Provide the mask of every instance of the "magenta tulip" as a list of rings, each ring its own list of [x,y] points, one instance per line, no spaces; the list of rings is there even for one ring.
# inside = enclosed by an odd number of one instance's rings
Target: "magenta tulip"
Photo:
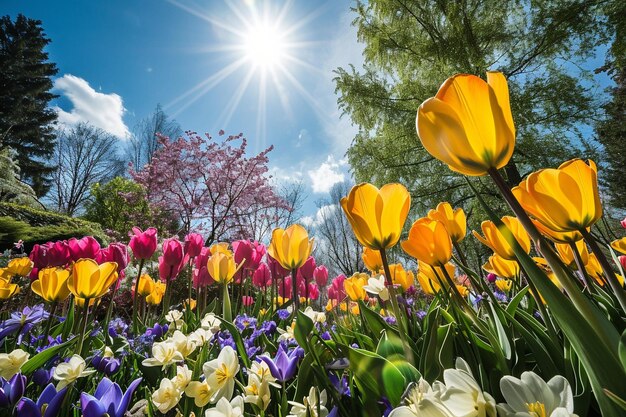
[[[268,254],[267,259],[267,263],[270,269],[271,275],[272,275],[272,279],[276,280],[291,274],[290,273],[290,271],[288,271],[282,267],[278,261],[273,258]]]
[[[193,273],[193,284],[196,289],[205,287],[214,283],[215,282],[212,278],[208,272],[207,266],[207,262],[210,256],[211,256],[210,249],[206,247],[202,247],[200,253],[195,259],[195,267]]]
[[[200,254],[201,250],[204,246],[204,239],[201,234],[195,233],[191,233],[185,236],[184,243],[184,249],[185,255],[191,258],[195,258]]]
[[[261,263],[256,269],[253,275],[252,280],[253,286],[258,287],[265,288],[271,285],[271,275],[269,267],[265,263]]]
[[[240,240],[232,242],[233,252],[233,256],[236,264],[239,265],[242,261],[243,263],[242,269],[249,269],[252,262],[253,255],[254,249],[253,244],[248,240]]]
[[[620,222],[622,226],[622,227],[626,229],[626,218],[625,218]]]
[[[152,257],[157,248],[157,230],[154,228],[148,228],[145,232],[137,227],[133,227],[132,230],[133,234],[131,237],[129,245],[136,259],[148,259]]]
[[[328,271],[326,267],[322,265],[323,266],[318,266],[315,270],[313,275],[317,286],[322,288],[326,286],[328,282]]]
[[[344,282],[346,278],[345,275],[341,274],[332,280],[331,285],[328,289],[328,298],[331,299],[336,300],[339,302],[343,300],[346,296],[344,288]]]
[[[308,290],[309,298],[313,300],[317,300],[319,297],[319,293],[320,295],[319,289],[317,285],[313,283],[310,283],[309,286]]]
[[[171,239],[165,239],[162,245],[163,259],[163,263],[169,266],[177,266],[183,263],[184,253],[183,246],[179,240],[173,238]]]
[[[86,236],[80,239],[72,238],[67,242],[70,253],[71,259],[74,261],[84,258],[92,259],[96,259],[96,257],[100,251],[100,244],[91,236]]]
[[[63,266],[69,263],[71,259],[70,249],[66,241],[58,241],[51,244],[48,248],[46,256],[47,260],[47,266]]]
[[[314,272],[316,268],[316,263],[314,257],[310,256],[305,262],[298,270],[298,276],[305,280],[307,284],[312,281],[314,277]]]

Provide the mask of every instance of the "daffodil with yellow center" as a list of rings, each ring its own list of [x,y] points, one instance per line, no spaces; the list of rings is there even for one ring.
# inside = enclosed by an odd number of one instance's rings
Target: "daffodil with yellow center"
[[[95,372],[95,369],[86,369],[87,365],[84,359],[80,356],[75,354],[71,357],[69,361],[60,363],[54,370],[53,377],[55,380],[59,381],[56,387],[57,391],[74,382],[79,378],[87,376]]]
[[[177,386],[168,378],[165,378],[161,380],[159,388],[152,394],[152,401],[161,413],[165,414],[176,406],[179,402],[182,396],[183,391],[179,390]]]
[[[10,379],[16,374],[20,372],[21,368],[27,361],[30,355],[30,354],[21,349],[16,349],[8,353],[0,353],[0,376],[6,380]]]
[[[191,381],[185,390],[185,394],[189,397],[194,399],[194,402],[197,407],[205,407],[210,401],[213,393],[211,388],[205,379],[204,381]]]
[[[153,344],[152,349],[152,357],[143,360],[142,363],[145,366],[161,366],[163,371],[164,369],[171,364],[185,360],[183,356],[172,342],[158,342]]]
[[[203,371],[206,377],[207,382],[213,391],[211,398],[211,402],[215,402],[222,398],[231,399],[233,394],[235,383],[235,377],[239,370],[239,362],[236,352],[229,346],[225,346],[220,352],[217,358],[208,362],[203,365]]]

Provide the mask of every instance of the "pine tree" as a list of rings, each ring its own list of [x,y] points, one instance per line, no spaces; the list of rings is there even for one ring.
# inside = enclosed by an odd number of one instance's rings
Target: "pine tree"
[[[58,71],[56,65],[48,61],[48,53],[43,50],[51,40],[46,36],[39,20],[30,19],[20,14],[14,23],[8,15],[0,18],[0,150],[10,146],[16,153],[17,162],[21,169],[21,179],[29,183],[39,196],[45,195],[50,186],[50,175],[55,169],[46,163],[54,151],[55,140],[54,127],[57,117],[56,112],[48,107],[49,102],[57,96],[49,92],[54,85],[51,79]]]

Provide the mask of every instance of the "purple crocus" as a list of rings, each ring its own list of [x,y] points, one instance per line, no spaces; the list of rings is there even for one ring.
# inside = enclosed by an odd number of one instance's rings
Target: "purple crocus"
[[[35,371],[32,376],[32,381],[41,387],[48,385],[52,380],[55,367],[53,367],[50,369],[40,368]]]
[[[36,403],[32,400],[24,397],[17,406],[17,417],[56,417],[58,414],[64,399],[67,387],[64,388],[58,392],[53,384],[48,384],[39,397]]]
[[[145,334],[150,336],[154,336],[155,338],[159,338],[163,336],[168,331],[169,327],[167,324],[166,324],[162,326],[158,323],[155,323],[153,327],[147,329]]]
[[[15,333],[20,334],[16,343],[20,344],[23,335],[30,332],[33,326],[49,317],[49,313],[44,310],[43,305],[37,305],[33,307],[26,307],[20,312],[15,312],[11,314],[11,317],[0,324],[0,341],[6,337]]]
[[[111,381],[105,377],[100,382],[97,387],[93,396],[84,392],[81,393],[80,400],[82,413],[84,417],[103,417],[105,414],[110,417],[123,417],[127,410],[134,392],[142,380],[142,378],[135,379],[130,385],[124,394],[119,385]]]
[[[294,377],[299,359],[303,356],[303,351],[300,347],[293,350],[288,354],[285,351],[282,345],[279,345],[275,358],[273,359],[266,355],[259,356],[258,358],[267,364],[273,376],[280,382],[284,382]]]
[[[19,373],[11,377],[8,381],[1,377],[0,378],[0,408],[11,407],[15,405],[23,396],[26,385],[26,377]]]
[[[112,375],[118,371],[121,364],[119,359],[112,357],[105,356],[100,354],[94,356],[91,362],[94,368],[108,376]]]

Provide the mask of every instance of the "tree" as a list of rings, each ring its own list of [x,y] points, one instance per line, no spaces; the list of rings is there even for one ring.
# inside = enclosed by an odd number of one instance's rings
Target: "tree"
[[[364,265],[361,257],[362,247],[356,238],[348,221],[340,205],[340,199],[348,195],[353,184],[344,181],[334,185],[329,192],[329,197],[318,202],[318,212],[315,221],[314,234],[317,239],[316,256],[321,262],[329,267],[331,274],[343,274],[350,277],[354,272],[364,271]]]
[[[158,138],[159,134],[166,137],[172,138],[176,138],[182,135],[182,130],[179,125],[175,120],[171,120],[168,115],[164,112],[160,104],[157,105],[152,115],[143,119],[135,126],[134,133],[130,138],[128,152],[130,160],[136,168],[140,168],[145,164],[151,162],[152,157],[160,145]]]
[[[370,181],[378,184],[400,181],[409,186],[413,199],[413,207],[423,214],[439,201],[446,200],[457,206],[473,196],[462,178],[431,157],[422,146],[416,134],[415,121],[417,108],[425,99],[434,96],[443,80],[456,73],[469,73],[484,77],[487,70],[500,70],[508,77],[513,114],[517,130],[517,142],[514,156],[504,171],[510,185],[516,184],[528,173],[541,167],[553,167],[579,153],[579,144],[588,145],[584,134],[597,116],[595,99],[584,83],[592,75],[579,65],[594,53],[594,47],[603,41],[605,33],[599,1],[581,1],[535,2],[527,0],[471,0],[455,2],[440,1],[373,0],[366,2],[358,1],[354,10],[357,15],[353,23],[358,29],[358,40],[364,44],[365,67],[360,70],[338,68],[335,80],[341,110],[360,128],[347,154],[357,181]],[[494,192],[486,186],[480,189],[488,197]],[[493,195],[494,207],[503,207]],[[593,151],[592,143],[584,149]]]
[[[117,138],[101,129],[85,123],[80,123],[74,126],[59,131],[58,140],[55,151],[55,162],[58,168],[53,177],[53,187],[51,198],[57,210],[68,215],[73,215],[80,209],[87,200],[91,186],[96,183],[104,182],[124,172],[124,162],[116,155]]]
[[[17,162],[21,169],[20,179],[27,181],[39,196],[43,196],[50,187],[50,176],[55,168],[46,163],[53,154],[55,141],[54,126],[57,119],[56,111],[48,107],[49,102],[57,96],[49,92],[53,85],[51,77],[57,74],[58,70],[55,64],[48,61],[48,53],[43,50],[51,40],[45,36],[40,20],[29,19],[20,14],[14,23],[8,15],[0,18],[0,150],[9,147],[15,150]]]
[[[179,217],[182,225],[181,232],[188,233],[192,228],[202,230],[207,238],[207,244],[221,240],[231,240],[250,237],[242,225],[250,224],[249,219],[270,208],[282,206],[285,204],[275,192],[269,181],[267,165],[269,161],[267,155],[274,147],[270,147],[255,156],[246,157],[247,140],[241,134],[229,136],[221,142],[215,141],[210,135],[200,136],[193,132],[187,131],[186,136],[173,140],[159,135],[160,148],[156,150],[151,161],[137,172],[132,165],[130,172],[132,178],[147,189],[147,198],[154,204]]]
[[[27,184],[21,181],[19,173],[20,169],[14,159],[14,151],[10,148],[0,149],[0,202],[10,202],[18,204],[37,208],[41,208],[41,204],[37,199],[34,190]]]
[[[124,240],[134,225],[144,230],[149,227],[156,227],[162,235],[173,234],[179,227],[177,221],[161,211],[150,203],[146,196],[146,190],[140,185],[128,178],[118,176],[105,183],[96,183],[91,186],[90,196],[85,205],[84,219],[100,224],[107,234],[118,240]]]

